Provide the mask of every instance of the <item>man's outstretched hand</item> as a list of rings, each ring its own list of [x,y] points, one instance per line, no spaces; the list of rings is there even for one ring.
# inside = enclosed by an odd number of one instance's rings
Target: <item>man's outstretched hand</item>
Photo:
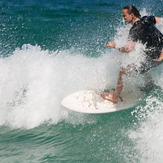
[[[111,42],[109,42],[104,46],[107,47],[115,48],[115,43]]]

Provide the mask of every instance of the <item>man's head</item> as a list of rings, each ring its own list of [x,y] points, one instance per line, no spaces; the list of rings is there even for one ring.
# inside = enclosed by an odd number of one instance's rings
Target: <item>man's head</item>
[[[129,6],[124,7],[122,12],[124,21],[125,21],[125,24],[133,23],[133,20],[137,18],[140,18],[141,16],[139,12],[136,8],[136,7],[132,5],[127,5]]]

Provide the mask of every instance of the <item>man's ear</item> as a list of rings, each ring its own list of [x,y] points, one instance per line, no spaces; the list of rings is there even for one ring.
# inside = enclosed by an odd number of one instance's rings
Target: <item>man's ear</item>
[[[132,13],[130,14],[132,18],[133,17],[136,16]]]

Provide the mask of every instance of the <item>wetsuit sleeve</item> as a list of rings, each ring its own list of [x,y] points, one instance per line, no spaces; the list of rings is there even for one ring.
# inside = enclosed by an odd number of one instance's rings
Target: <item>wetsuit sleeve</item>
[[[144,16],[143,19],[143,21],[149,24],[153,24],[154,26],[156,24],[156,20],[154,16]]]

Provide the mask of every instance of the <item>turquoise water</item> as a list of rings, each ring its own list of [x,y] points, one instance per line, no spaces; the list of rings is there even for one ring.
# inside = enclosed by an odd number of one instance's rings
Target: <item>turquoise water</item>
[[[141,45],[137,46],[137,50],[130,55],[124,55],[116,51],[103,47],[108,41],[113,40],[119,46],[124,46],[130,27],[123,27],[121,11],[122,7],[132,3],[137,6],[142,15],[150,15],[163,16],[163,1],[142,0],[132,1],[128,0],[92,1],[80,0],[48,1],[44,0],[12,1],[7,0],[5,1],[0,1],[0,62],[0,162],[5,163],[24,163],[35,162],[42,163],[77,162],[108,163],[154,162],[158,163],[163,161],[163,139],[162,141],[163,134],[162,130],[163,124],[163,70],[162,65],[154,69],[150,72],[155,84],[152,90],[147,93],[145,98],[136,106],[127,110],[113,113],[94,115],[81,114],[70,111],[61,106],[61,102],[64,97],[76,91],[84,89],[106,89],[109,87],[114,87],[117,79],[120,63],[125,65],[131,62],[135,62],[136,56],[140,55]],[[135,85],[144,86],[144,76],[139,76],[132,74],[125,78],[125,84],[130,86],[133,90]],[[157,26],[163,33],[163,21]]]

